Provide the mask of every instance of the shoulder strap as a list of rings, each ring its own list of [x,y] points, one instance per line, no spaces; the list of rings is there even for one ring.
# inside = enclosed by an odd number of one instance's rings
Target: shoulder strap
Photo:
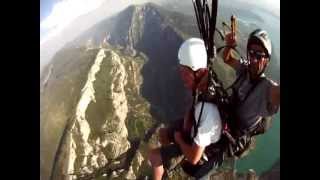
[[[246,95],[244,99],[240,102],[241,104],[245,102],[249,96],[253,91],[260,83],[261,82],[265,79],[264,77],[260,77],[257,81],[258,82],[255,82],[251,88],[249,90]]]
[[[245,71],[244,71],[242,72],[241,72],[234,82],[228,87],[225,89],[228,90],[232,88],[234,88],[235,84],[237,84],[242,78],[242,80],[241,84],[244,80],[243,76],[245,75]]]
[[[260,80],[259,79],[256,83],[255,82],[251,88],[250,88],[245,97],[240,103],[241,104],[245,102],[249,96],[257,86],[259,84]]]
[[[201,119],[204,106],[204,103],[206,102],[202,101],[202,103],[200,113],[198,117],[198,121],[197,122],[194,117],[194,121],[193,131],[194,129],[193,137],[191,138],[195,138],[197,136],[198,130],[199,127],[201,122],[200,123]],[[195,112],[195,110],[193,106],[193,115]]]

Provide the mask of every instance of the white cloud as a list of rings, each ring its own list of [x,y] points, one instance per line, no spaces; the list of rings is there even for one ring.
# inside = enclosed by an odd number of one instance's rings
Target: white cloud
[[[104,0],[64,0],[66,1],[61,1],[55,4],[50,15],[46,18],[40,23],[40,28],[44,30],[48,30],[49,32],[47,36],[45,37],[40,41],[40,45],[44,42],[51,37],[55,35],[62,30],[62,29],[76,18],[93,10],[97,8],[102,4]]]
[[[80,15],[84,14],[97,8],[102,4],[103,0],[65,0],[67,1],[62,1],[55,4],[51,13],[46,19],[41,22],[40,26],[44,28],[50,28],[68,23]]]
[[[112,10],[118,10],[122,8],[131,4],[139,4],[149,2],[149,1],[154,2],[159,2],[164,0],[65,0],[55,4],[52,11],[50,15],[40,23],[40,29],[44,32],[46,32],[46,34],[40,37],[40,47],[44,43],[57,35],[69,24],[78,17],[85,14],[90,12],[98,8],[105,2],[106,2],[108,6],[112,6]],[[111,13],[107,10],[106,15]]]
[[[249,4],[255,5],[270,12],[279,17],[280,17],[280,0],[234,0],[236,1],[245,2]]]

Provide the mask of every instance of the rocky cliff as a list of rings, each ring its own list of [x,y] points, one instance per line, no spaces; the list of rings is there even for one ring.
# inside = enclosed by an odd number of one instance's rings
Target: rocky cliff
[[[41,136],[42,147],[49,145],[46,136],[55,137],[55,140],[49,143],[60,144],[55,148],[42,148],[42,153],[43,167],[48,167],[44,172],[49,172],[50,167],[53,171],[51,173],[52,179],[72,179],[94,173],[98,169],[106,167],[116,170],[107,175],[120,176],[134,176],[134,172],[140,171],[140,166],[144,160],[145,153],[141,154],[146,148],[140,143],[145,137],[145,133],[154,123],[149,112],[150,105],[140,94],[140,87],[143,80],[140,72],[144,62],[144,59],[140,57],[131,57],[124,55],[119,51],[110,49],[100,48],[98,49],[92,49],[84,53],[96,52],[95,58],[88,64],[89,68],[81,90],[79,91],[77,103],[71,111],[65,113],[64,117],[70,116],[70,118],[55,117],[56,121],[48,119],[54,114],[62,114],[59,110],[52,108],[52,105],[47,105],[51,112],[43,111],[42,115],[48,118],[43,117],[43,122]],[[59,97],[64,98],[61,102],[65,103],[70,102],[70,97],[66,94],[55,91],[51,91],[50,96],[55,99]],[[51,167],[46,164],[45,160],[49,160],[53,165]],[[46,104],[45,95],[43,95],[42,104]],[[48,131],[60,130],[61,128],[63,131],[48,133]],[[48,158],[48,154],[55,154],[55,157]],[[67,77],[72,71],[65,74]],[[51,87],[50,80],[48,86]],[[51,151],[56,148],[56,152]],[[55,76],[56,72],[51,75]],[[46,126],[43,124],[51,124]],[[103,175],[104,173],[95,176]],[[53,143],[59,141],[59,143]]]

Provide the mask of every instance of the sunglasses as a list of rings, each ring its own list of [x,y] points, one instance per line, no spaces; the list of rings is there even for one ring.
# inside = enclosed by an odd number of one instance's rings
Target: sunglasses
[[[268,56],[263,52],[251,50],[249,50],[249,56],[252,58],[256,58],[257,60],[261,60],[263,58],[267,58]]]

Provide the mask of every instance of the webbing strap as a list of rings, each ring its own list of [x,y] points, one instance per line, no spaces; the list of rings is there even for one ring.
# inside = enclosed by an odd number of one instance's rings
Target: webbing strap
[[[200,113],[198,117],[198,121],[195,121],[195,117],[194,119],[195,123],[193,127],[194,127],[194,131],[193,138],[195,138],[196,137],[198,132],[198,128],[200,127],[201,119],[203,111],[204,105],[205,102],[203,100],[202,103]]]

